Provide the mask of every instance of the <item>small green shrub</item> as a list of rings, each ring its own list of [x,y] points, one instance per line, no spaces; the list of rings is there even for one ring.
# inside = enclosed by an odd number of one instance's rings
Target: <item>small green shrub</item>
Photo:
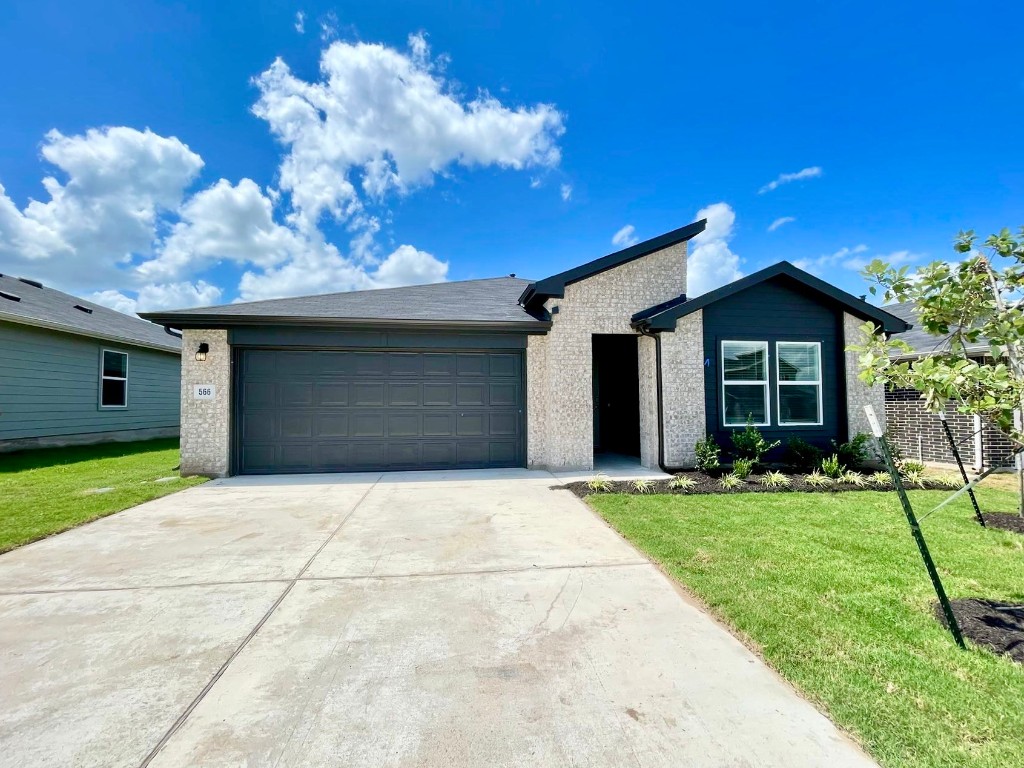
[[[769,471],[762,476],[760,482],[763,487],[773,489],[779,489],[791,486],[791,479],[783,473],[778,471]]]
[[[752,459],[736,458],[733,463],[733,474],[734,474],[741,479],[746,479],[750,474],[754,466],[754,462]]]
[[[925,468],[924,464],[918,461],[906,460],[898,464],[898,469],[904,477],[911,473],[919,475],[923,475]]]
[[[823,453],[820,449],[798,437],[788,439],[783,458],[786,465],[800,471],[810,471],[818,467],[823,457]]]
[[[635,492],[642,494],[651,493],[654,489],[654,484],[651,480],[641,479],[636,479],[631,481],[630,485]]]
[[[887,472],[879,471],[872,474],[867,478],[869,483],[875,487],[886,488],[890,487],[892,483],[890,474]]]
[[[707,434],[705,439],[697,442],[695,446],[696,462],[696,468],[700,471],[706,472],[720,468],[720,448],[711,434]]]
[[[719,484],[723,489],[730,490],[734,489],[743,485],[743,480],[733,473],[730,473],[723,476],[719,479]]]
[[[840,463],[837,453],[822,460],[820,467],[821,472],[830,479],[837,480],[841,478],[845,470],[844,466]]]
[[[934,477],[933,481],[941,487],[948,489],[958,490],[963,487],[964,483],[961,477],[957,475],[947,473]]]
[[[905,486],[924,488],[925,486],[923,472],[912,469],[910,470],[904,470],[901,474]]]
[[[841,464],[847,468],[856,470],[862,467],[870,457],[870,435],[863,433],[857,433],[850,441],[840,444],[833,440],[832,445],[835,453],[838,457]]]
[[[862,473],[850,470],[846,470],[842,475],[840,479],[839,477],[840,482],[858,487],[864,487],[868,484],[868,480]]]
[[[668,483],[668,488],[676,490],[689,491],[697,486],[697,482],[693,478],[683,475],[676,475]]]
[[[731,439],[734,445],[736,458],[751,459],[755,464],[761,462],[763,456],[768,452],[781,444],[781,441],[768,442],[757,428],[753,426],[752,419],[749,416],[744,431],[733,431]]]
[[[586,486],[590,491],[599,492],[607,492],[611,490],[612,486],[612,482],[606,475],[598,474],[593,477],[586,482]]]
[[[816,469],[812,472],[804,476],[805,483],[815,488],[824,488],[831,487],[834,481]]]

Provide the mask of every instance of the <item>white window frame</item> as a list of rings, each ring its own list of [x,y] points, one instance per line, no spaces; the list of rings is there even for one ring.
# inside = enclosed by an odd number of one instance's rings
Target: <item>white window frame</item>
[[[731,339],[720,341],[721,420],[724,427],[745,427],[748,423],[745,415],[741,423],[732,423],[727,420],[725,396],[727,386],[753,386],[762,385],[764,394],[764,402],[765,422],[752,422],[753,426],[762,427],[771,426],[771,416],[769,388],[770,384],[768,376],[770,368],[769,355],[769,341]],[[765,380],[743,380],[727,381],[725,375],[725,354],[724,349],[727,344],[738,344],[757,345],[764,348]]]
[[[821,341],[810,341],[788,340],[786,341],[776,341],[775,357],[776,379],[776,397],[777,411],[779,418],[778,426],[795,427],[814,427],[823,425],[823,366]],[[818,375],[815,381],[782,381],[779,371],[779,364],[781,359],[780,350],[781,346],[813,346],[817,348]],[[782,420],[781,395],[782,386],[817,386],[817,420],[813,422],[787,422]]]
[[[100,409],[128,409],[129,386],[128,384],[129,374],[129,353],[114,349],[102,348],[99,360],[99,371],[98,404]],[[106,405],[103,401],[103,384],[105,380],[109,380],[124,381],[125,387],[124,405]],[[105,355],[108,353],[120,355],[124,357],[125,377],[111,376],[106,375],[104,369]]]

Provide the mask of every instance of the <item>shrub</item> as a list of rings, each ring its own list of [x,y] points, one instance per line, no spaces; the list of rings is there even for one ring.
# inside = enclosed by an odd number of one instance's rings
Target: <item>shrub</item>
[[[905,477],[909,474],[923,475],[925,468],[924,464],[918,461],[906,460],[899,463],[897,467],[901,475]]]
[[[696,462],[696,468],[700,471],[706,472],[720,468],[720,448],[711,434],[707,434],[705,439],[697,442],[695,446]]]
[[[901,473],[903,481],[906,486],[924,488],[925,486],[923,472],[913,469],[905,470]]]
[[[773,489],[779,489],[788,487],[792,484],[790,478],[781,472],[777,471],[769,471],[761,478],[760,482],[763,487]]]
[[[943,488],[958,490],[963,487],[964,483],[960,476],[952,474],[943,474],[934,478],[934,482]]]
[[[599,492],[607,492],[611,490],[612,486],[612,482],[607,476],[600,474],[596,475],[586,482],[586,486],[590,491]]]
[[[837,453],[822,460],[820,467],[822,473],[827,477],[831,479],[838,479],[842,477],[845,467],[840,463]]]
[[[755,464],[760,463],[763,456],[768,452],[781,444],[782,441],[768,442],[757,428],[753,426],[752,419],[749,416],[744,431],[733,431],[731,439],[734,445],[736,458],[751,459]]]
[[[858,433],[849,441],[838,445],[834,439],[832,443],[834,451],[842,465],[850,469],[856,470],[863,466],[870,457],[869,449],[871,437],[864,433]]]
[[[729,473],[720,478],[719,483],[722,488],[728,490],[734,489],[743,485],[743,480],[733,473]]]
[[[654,484],[652,481],[644,479],[634,479],[630,484],[633,490],[641,494],[651,493],[654,489]]]
[[[891,477],[888,472],[878,471],[868,477],[868,482],[875,487],[884,488],[891,486]]]
[[[822,450],[798,437],[788,439],[783,459],[788,466],[801,471],[809,471],[819,466],[823,456]]]
[[[848,470],[841,475],[840,482],[858,487],[865,487],[868,482],[867,478],[859,472]]]
[[[750,474],[754,466],[754,461],[751,459],[737,458],[733,464],[733,474],[734,474],[741,479],[746,479]]]
[[[697,482],[693,478],[683,475],[676,475],[668,483],[668,487],[671,489],[686,491],[691,490],[697,486]]]
[[[822,474],[817,469],[812,472],[804,476],[804,481],[813,488],[824,488],[831,487],[833,483],[832,479]]]

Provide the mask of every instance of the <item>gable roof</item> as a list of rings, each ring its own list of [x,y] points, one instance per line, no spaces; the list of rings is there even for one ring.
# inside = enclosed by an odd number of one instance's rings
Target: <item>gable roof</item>
[[[45,286],[36,281],[0,274],[0,321],[42,328],[113,342],[179,353],[181,346],[180,338],[169,333],[160,326]]]
[[[550,298],[563,298],[566,286],[625,264],[642,257],[692,238],[703,231],[707,223],[706,218],[688,225],[541,280],[528,285],[519,298],[519,303],[528,309],[534,309]]]
[[[909,353],[902,353],[899,357],[926,355],[949,349],[945,337],[930,334],[917,320],[917,305],[913,302],[891,304],[884,306],[884,310],[908,323],[912,324],[909,330],[899,333],[897,338],[907,343],[913,350]],[[976,343],[966,345],[967,354],[990,354],[990,347],[988,341],[985,337],[981,337]]]
[[[899,317],[872,305],[794,266],[788,262],[783,261],[692,299],[688,299],[684,296],[637,313],[631,319],[632,327],[655,331],[672,331],[675,327],[676,320],[693,312],[763,282],[780,277],[789,279],[841,306],[851,314],[877,323],[888,333],[898,333],[908,330],[911,326]]]
[[[193,327],[211,328],[261,324],[306,325],[421,325],[427,327],[479,328],[485,330],[517,330],[521,332],[544,332],[551,324],[539,321],[518,304],[518,297],[530,281],[511,277],[483,279],[295,297],[171,311],[144,313],[143,317],[165,326],[178,328]]]

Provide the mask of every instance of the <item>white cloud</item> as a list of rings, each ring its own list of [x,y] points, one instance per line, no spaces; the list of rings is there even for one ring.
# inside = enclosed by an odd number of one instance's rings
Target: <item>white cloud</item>
[[[568,202],[572,197],[573,189],[572,185],[568,184],[562,184],[560,187],[560,195],[562,200]]]
[[[511,108],[484,92],[465,102],[430,60],[427,41],[422,34],[410,36],[408,53],[378,44],[335,42],[323,52],[320,63],[321,79],[311,83],[296,77],[280,58],[255,80],[260,96],[253,110],[287,149],[280,170],[280,188],[290,193],[296,225],[308,230],[326,213],[340,220],[350,219],[364,207],[358,188],[370,200],[378,200],[389,190],[405,193],[418,186],[430,184],[435,175],[446,173],[451,166],[495,166],[514,169],[557,165],[561,156],[555,139],[564,132],[562,114],[548,104]]]
[[[321,32],[320,37],[322,42],[328,42],[334,39],[338,36],[338,19],[335,11],[330,11],[320,20],[320,26]]]
[[[690,241],[690,248],[687,270],[687,296],[695,297],[740,278],[743,274],[739,266],[739,256],[731,251],[728,242],[732,239],[735,220],[735,211],[724,201],[707,206],[696,213],[696,219],[708,219],[705,230]]]
[[[901,250],[888,253],[881,253],[873,252],[866,244],[859,244],[852,247],[844,247],[830,254],[824,254],[814,258],[800,259],[793,262],[797,267],[822,277],[828,277],[829,273],[838,268],[861,272],[873,259],[879,259],[894,266],[922,262],[927,260],[926,255],[905,250]]]
[[[294,27],[297,33],[301,34],[305,33],[305,12],[301,10],[296,13],[294,24]]]
[[[818,166],[814,166],[805,168],[795,173],[782,173],[774,180],[763,186],[758,190],[758,194],[763,194],[776,189],[782,185],[801,180],[819,177],[823,175],[823,169]]]
[[[768,227],[767,230],[770,233],[789,223],[795,222],[797,218],[790,216],[786,216],[775,219]]]
[[[622,248],[628,247],[637,243],[639,239],[635,234],[635,226],[628,224],[624,226],[613,235],[611,241],[613,245]]]
[[[382,221],[390,222],[390,213],[371,210],[394,194],[405,194],[461,167],[550,168],[559,163],[558,137],[563,133],[563,116],[551,105],[509,107],[483,92],[470,100],[460,97],[457,84],[444,78],[445,57],[432,57],[424,34],[411,35],[407,51],[372,44],[335,42],[322,52],[320,80],[311,83],[296,78],[280,59],[256,79],[260,94],[254,109],[285,147],[275,187],[264,189],[247,177],[236,183],[223,179],[187,195],[205,163],[180,140],[126,127],[92,129],[79,136],[48,133],[41,154],[57,171],[42,182],[50,198],[19,207],[0,185],[0,266],[72,291],[92,294],[97,301],[127,312],[210,304],[224,298],[208,271],[223,264],[241,272],[237,291],[242,300],[446,280],[448,263],[408,243],[386,250],[377,241]],[[318,225],[327,212],[348,232],[348,253],[329,242]],[[296,14],[297,31],[307,19]]]

